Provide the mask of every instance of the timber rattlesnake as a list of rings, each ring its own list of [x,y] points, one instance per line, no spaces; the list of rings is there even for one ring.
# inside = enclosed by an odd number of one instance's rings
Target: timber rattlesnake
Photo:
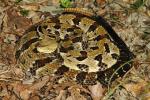
[[[101,82],[102,84],[107,85],[108,81],[113,82],[117,78],[122,76],[132,67],[132,62],[126,63],[131,60],[135,56],[129,50],[126,45],[118,36],[108,24],[106,21],[99,16],[88,15],[80,12],[76,12],[71,10],[67,10],[51,18],[46,19],[42,21],[28,29],[22,37],[18,40],[16,47],[16,54],[15,54],[17,61],[18,65],[26,72],[30,72],[33,76],[37,75],[40,76],[49,74],[63,77],[58,81],[61,82],[67,79],[76,81],[78,83],[90,85],[96,84],[97,81]],[[110,80],[111,77],[111,81]]]

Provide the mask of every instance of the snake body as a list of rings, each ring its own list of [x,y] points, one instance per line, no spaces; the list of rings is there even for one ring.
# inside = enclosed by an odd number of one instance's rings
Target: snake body
[[[28,29],[22,37],[17,41],[16,50],[16,54],[15,54],[17,61],[18,66],[22,68],[25,72],[29,72],[33,76],[38,75],[36,76],[50,75],[55,76],[59,76],[63,77],[58,81],[61,82],[67,80],[71,80],[75,81],[80,84],[93,85],[98,81],[103,84],[107,85],[109,80],[111,82],[115,80],[116,78],[121,77],[132,67],[132,62],[125,64],[123,64],[133,59],[133,54],[122,40],[114,31],[108,24],[104,19],[99,16],[89,16],[85,14],[78,12],[73,12],[65,11],[62,13],[57,15],[50,18],[44,20],[40,22]],[[118,67],[123,66],[120,68]]]

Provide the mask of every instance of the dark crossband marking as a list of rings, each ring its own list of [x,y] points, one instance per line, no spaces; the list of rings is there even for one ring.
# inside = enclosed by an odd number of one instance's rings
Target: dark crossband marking
[[[15,55],[16,57],[18,59],[21,53],[29,48],[31,44],[38,41],[40,39],[36,38],[34,38],[28,41],[24,44],[23,44],[21,49],[15,52],[17,53]]]
[[[60,66],[62,67],[59,67],[55,73],[57,75],[62,75],[66,72],[69,71],[69,68],[64,65]]]
[[[83,56],[87,56],[87,52],[85,51],[80,51],[80,54]]]
[[[60,33],[57,31],[53,32],[58,36],[60,36]]]
[[[88,47],[88,42],[84,41],[82,41],[82,46],[83,50],[86,50]]]
[[[56,24],[54,27],[54,28],[59,29],[61,28],[61,25],[60,24]]]
[[[47,57],[48,58],[44,58],[39,60],[35,60],[35,64],[34,62],[33,66],[37,66],[39,68],[43,66],[47,63],[53,62],[51,61],[55,58],[51,58]]]
[[[39,69],[38,66],[34,66],[29,69],[30,73],[32,73],[32,75],[36,75],[36,70]]]
[[[48,27],[49,26],[46,25],[42,26],[44,29],[47,29]]]
[[[54,58],[46,57],[48,58],[44,58],[40,60],[35,60],[35,62],[34,62],[32,67],[30,68],[30,72],[34,74],[32,75],[36,75],[36,71],[40,68],[45,66],[47,64],[52,62]]]
[[[95,21],[90,27],[88,31],[90,32],[93,31],[93,33],[96,29],[98,25]]]
[[[31,44],[36,42],[40,40],[38,38],[34,38],[28,41],[24,44],[22,46],[21,51],[23,51],[29,48]]]
[[[100,67],[99,70],[102,71],[106,69],[107,69],[107,65],[105,63],[99,62],[98,65]]]
[[[40,52],[36,49],[38,48],[34,48],[32,51],[35,53],[39,53]]]
[[[109,47],[107,43],[104,43],[105,49],[107,53],[110,53],[110,51]]]
[[[112,58],[117,59],[120,57],[116,54],[111,54],[112,56]]]
[[[102,54],[98,54],[100,55],[97,55],[94,59],[100,62],[102,61]]]
[[[88,72],[87,71],[89,70],[89,66],[85,64],[77,64],[77,67],[82,71]]]
[[[87,52],[85,51],[80,51],[81,56],[75,58],[78,60],[81,61],[87,58]]]
[[[73,32],[74,30],[74,28],[69,28],[68,27],[67,32]]]
[[[79,17],[75,17],[77,18],[73,19],[73,21],[75,25],[79,25],[79,23],[81,19]]]
[[[94,40],[98,41],[102,39],[103,37],[100,35],[98,35]]]
[[[19,51],[16,51],[15,56],[16,59],[18,59],[21,53],[21,50],[17,50]]]
[[[76,57],[77,60],[82,61],[87,58],[86,56],[82,56],[80,57]]]
[[[87,84],[95,85],[97,80],[96,81],[96,77],[97,77],[95,73],[91,72],[92,73],[88,73],[88,78],[87,75],[85,81],[84,79],[85,84],[86,84],[89,85]]]
[[[77,74],[76,79],[77,83],[83,83],[84,79],[85,80],[87,73],[88,72],[79,72],[81,73]]]
[[[69,35],[67,34],[64,36],[64,40],[62,41],[68,41],[69,39]]]
[[[66,53],[70,50],[73,50],[75,48],[73,46],[67,47],[69,48],[64,48],[62,45],[60,48],[60,52]]]
[[[94,47],[91,47],[92,50],[96,50],[100,48],[97,46]]]
[[[82,37],[76,37],[73,39],[72,40],[73,43],[77,42],[81,42],[82,41]]]

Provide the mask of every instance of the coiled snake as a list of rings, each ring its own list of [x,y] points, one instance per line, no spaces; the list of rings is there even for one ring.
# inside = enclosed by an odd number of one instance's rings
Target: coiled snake
[[[15,54],[18,64],[25,72],[29,72],[33,76],[38,75],[36,76],[41,76],[49,74],[55,76],[61,76],[59,82],[67,80],[71,80],[75,81],[80,84],[93,85],[98,81],[104,85],[108,85],[108,81],[112,82],[117,78],[123,76],[132,66],[132,62],[126,63],[134,58],[133,54],[122,40],[108,24],[104,19],[99,16],[89,15],[80,12],[70,11],[66,11],[51,18],[46,19],[40,22],[28,29],[25,33],[18,41],[16,47],[16,54]]]

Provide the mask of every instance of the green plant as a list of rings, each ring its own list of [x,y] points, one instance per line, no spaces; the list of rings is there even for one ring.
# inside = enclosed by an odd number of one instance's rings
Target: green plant
[[[144,4],[146,0],[136,0],[133,4],[132,3],[130,7],[133,9],[137,9],[144,5]]]
[[[61,7],[66,8],[71,7],[71,1],[73,0],[60,0],[60,5]]]
[[[15,3],[18,3],[22,1],[23,0],[15,0]]]
[[[22,16],[27,16],[29,12],[29,10],[22,9],[21,8],[20,13]]]

